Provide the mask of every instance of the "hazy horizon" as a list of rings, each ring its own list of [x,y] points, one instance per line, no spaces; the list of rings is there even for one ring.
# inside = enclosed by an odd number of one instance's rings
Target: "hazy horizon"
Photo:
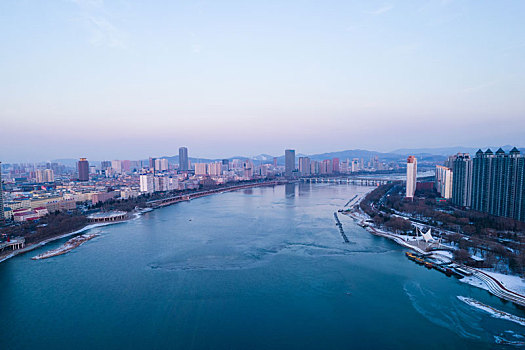
[[[179,146],[186,145],[192,157],[217,158],[239,155],[282,154],[285,148],[295,148],[298,153],[310,154],[356,149],[386,152],[401,148],[423,148],[459,146],[476,148],[488,145],[524,145],[525,113],[525,27],[522,23],[525,5],[521,0],[502,3],[451,0],[416,2],[382,1],[306,1],[224,2],[56,0],[52,1],[17,1],[0,3],[0,43],[4,51],[0,58],[0,141],[0,161],[5,163],[42,161],[61,158],[116,159],[144,159],[149,156],[176,155]]]
[[[115,160],[145,160],[151,157],[157,158],[170,157],[178,157],[178,147],[173,154],[167,152],[155,154],[150,154],[142,156],[135,156],[116,158],[109,155],[101,158],[90,158],[85,155],[71,156],[62,156],[46,159],[40,159],[24,160],[16,159],[12,161],[4,160],[0,159],[0,162],[7,164],[12,163],[41,163],[59,160],[69,160],[82,158],[86,158],[90,161],[97,162]],[[521,150],[525,148],[519,145],[486,145],[484,146],[458,146],[427,148],[413,148],[413,150],[436,150],[435,153],[429,152],[421,152],[436,155],[444,155],[443,152],[437,152],[443,149],[458,149],[457,152],[466,152],[470,150],[472,153],[476,149],[480,149],[484,151],[490,148],[494,152],[501,147],[507,152],[514,146]],[[187,149],[189,158],[206,160],[215,159],[247,158],[256,157],[263,155],[274,157],[284,157],[284,149],[277,153],[272,153],[262,152],[254,154],[244,154],[240,153],[234,154],[205,155],[199,154],[192,154],[191,149]],[[306,153],[296,149],[296,157],[318,155],[328,153],[332,153],[350,151],[364,151],[403,155],[400,153],[394,153],[399,150],[405,150],[405,148],[394,149],[386,151],[380,151],[373,149],[354,148],[356,149],[337,149],[310,153]],[[446,154],[453,155],[456,151],[453,151]]]

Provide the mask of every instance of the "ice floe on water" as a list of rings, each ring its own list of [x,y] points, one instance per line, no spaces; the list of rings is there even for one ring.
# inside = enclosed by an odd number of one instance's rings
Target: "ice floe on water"
[[[457,296],[458,299],[471,306],[478,309],[489,313],[492,317],[496,318],[503,319],[525,326],[525,319],[503,311],[499,310],[488,305],[482,303],[474,299],[462,296]]]
[[[225,270],[248,269],[257,267],[270,262],[273,257],[277,255],[291,255],[310,258],[327,257],[347,256],[355,254],[370,253],[375,254],[387,252],[387,249],[376,247],[361,247],[356,244],[321,244],[313,242],[305,242],[283,241],[283,242],[271,244],[262,244],[259,246],[249,246],[242,243],[235,245],[226,247],[219,244],[211,244],[204,248],[202,247],[196,251],[182,251],[174,256],[162,258],[150,264],[150,268],[155,269],[180,270]]]

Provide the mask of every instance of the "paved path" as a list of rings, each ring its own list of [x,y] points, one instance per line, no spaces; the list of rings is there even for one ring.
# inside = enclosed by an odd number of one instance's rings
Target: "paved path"
[[[483,281],[488,288],[491,293],[501,298],[515,303],[522,306],[525,306],[525,296],[523,295],[508,289],[503,284],[493,277],[486,273],[480,270],[474,268],[468,267],[464,267],[472,272],[473,276]]]
[[[487,287],[490,293],[502,299],[510,301],[521,306],[525,306],[525,296],[507,288],[498,280],[481,270],[465,266],[466,269],[472,272],[473,276],[481,280]],[[399,244],[423,254],[429,254],[417,247],[411,245],[397,236],[383,231],[380,231],[369,225],[366,227],[371,233],[391,239]],[[360,225],[365,224],[366,219],[359,215],[355,215],[354,213],[344,213],[347,215],[357,220]]]

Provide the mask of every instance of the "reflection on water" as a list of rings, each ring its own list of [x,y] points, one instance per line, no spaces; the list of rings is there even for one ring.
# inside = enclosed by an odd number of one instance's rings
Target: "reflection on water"
[[[295,195],[295,191],[296,185],[293,183],[288,183],[286,184],[285,185],[285,189],[286,197],[294,197]]]
[[[299,182],[297,188],[298,186],[298,194],[299,196],[303,196],[308,195],[309,191],[310,192],[312,185],[311,183],[303,182]]]

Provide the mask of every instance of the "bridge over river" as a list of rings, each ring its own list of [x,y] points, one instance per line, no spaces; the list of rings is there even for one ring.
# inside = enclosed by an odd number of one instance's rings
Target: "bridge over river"
[[[349,184],[365,186],[377,186],[394,182],[399,180],[384,178],[358,177],[302,177],[298,180],[302,182],[313,183],[326,183],[345,184]]]

